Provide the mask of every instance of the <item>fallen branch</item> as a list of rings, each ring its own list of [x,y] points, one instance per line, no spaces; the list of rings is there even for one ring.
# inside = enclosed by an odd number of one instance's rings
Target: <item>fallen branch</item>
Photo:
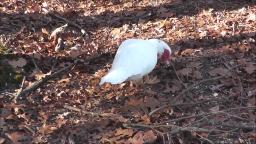
[[[189,86],[178,94],[175,98],[171,100],[171,102],[156,109],[150,112],[149,115],[150,116],[159,111],[170,106],[173,106],[178,100],[179,99],[184,97],[185,95],[186,97],[185,93],[189,91],[195,87],[206,82],[213,81],[215,81],[223,78],[228,76],[230,75],[226,74],[224,75],[215,77],[202,80],[195,83]],[[233,67],[228,70],[231,70],[238,67],[239,66],[241,65],[237,65]]]
[[[226,76],[220,76],[212,78],[202,80],[193,84],[182,91],[171,101],[171,103],[164,105],[150,112],[149,115],[150,116],[159,111],[167,107],[172,106],[176,103],[178,99],[184,97],[186,92],[190,91],[192,89],[196,86],[209,81],[213,81],[218,80],[225,77]]]
[[[76,63],[72,65],[70,65],[59,70],[55,72],[50,75],[47,75],[43,78],[38,81],[35,82],[30,86],[26,88],[20,92],[14,97],[14,101],[15,101],[20,98],[25,96],[27,94],[35,90],[41,86],[43,84],[49,80],[55,77],[61,73],[66,71],[70,69],[76,65]]]
[[[92,112],[82,110],[76,107],[73,107],[68,105],[64,105],[64,108],[69,110],[77,112],[88,115],[96,116],[100,116],[102,114],[98,113]]]
[[[17,97],[18,95],[19,96],[24,89],[24,85],[26,78],[26,76],[24,76],[19,90],[18,89],[17,96],[16,95],[13,100],[15,104],[16,102],[17,104]]]
[[[256,125],[254,124],[247,124],[241,123],[243,124],[239,123],[235,124],[225,123],[220,124],[221,126],[235,128],[244,130],[248,131],[252,131],[256,129]]]
[[[67,105],[64,105],[64,108],[72,111],[78,112],[82,114],[89,115],[96,117],[110,117],[111,119],[115,119],[120,121],[121,120],[122,122],[127,120],[120,115],[111,113],[100,113],[87,111],[80,109],[79,108]]]
[[[170,132],[167,133],[172,134],[176,134],[183,131],[189,131],[204,132],[224,132],[221,130],[208,129],[196,127],[181,127],[174,125],[169,124],[163,125],[162,124],[158,125],[157,124],[153,125],[139,124],[130,123],[126,123],[122,125],[125,127],[141,128],[155,129],[156,128],[170,128],[174,129]]]
[[[83,36],[88,36],[88,34],[82,27],[75,23],[65,18],[60,16],[61,15],[54,14],[53,12],[49,12],[48,14],[54,17],[64,21],[70,25],[71,25],[79,29],[80,29],[81,32]]]
[[[197,102],[189,103],[185,103],[173,104],[172,107],[186,106],[189,107],[198,105],[209,102],[213,102],[224,101],[221,99],[222,100],[217,99],[215,100],[211,99],[209,100],[205,100]],[[153,110],[149,113],[149,117],[150,116],[163,107],[158,107],[160,108],[157,108]],[[164,106],[166,106],[165,104]]]
[[[248,109],[256,109],[256,106],[251,106],[249,107],[239,107],[227,109],[219,111],[206,113],[196,115],[186,116],[178,118],[163,122],[161,123],[166,123],[175,122],[187,119],[200,117],[205,116],[210,116],[219,114],[223,114],[234,117],[234,118],[238,118],[238,117],[233,115],[227,114],[227,111],[235,110]]]

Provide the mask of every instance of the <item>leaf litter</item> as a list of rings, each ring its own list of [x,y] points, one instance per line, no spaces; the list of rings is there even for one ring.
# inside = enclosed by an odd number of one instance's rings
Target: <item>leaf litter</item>
[[[182,1],[178,0],[170,1],[116,1],[70,1],[65,3],[52,1],[46,2],[29,1],[25,3],[18,1],[6,1],[1,3],[0,46],[4,45],[11,53],[9,57],[0,53],[0,82],[1,80],[2,63],[7,62],[14,70],[21,71],[25,78],[23,86],[28,87],[66,66],[76,62],[76,65],[66,72],[49,80],[35,90],[26,95],[24,99],[16,104],[11,100],[13,94],[22,87],[9,85],[9,88],[0,93],[0,125],[3,131],[0,135],[0,143],[142,143],[219,143],[223,142],[232,143],[255,142],[255,123],[253,119],[255,115],[256,63],[255,59],[256,53],[255,49],[256,45],[255,18],[256,8],[254,2],[246,1]],[[173,61],[175,69],[161,66],[157,68],[149,75],[152,79],[142,86],[132,86],[128,82],[119,86],[113,85],[98,86],[101,77],[109,68],[116,50],[121,41],[132,37],[141,38],[161,38],[168,42],[173,48]],[[177,103],[172,103],[178,95]],[[83,35],[85,30],[89,37]],[[58,47],[58,39],[62,40]],[[69,106],[68,110],[65,105]]]

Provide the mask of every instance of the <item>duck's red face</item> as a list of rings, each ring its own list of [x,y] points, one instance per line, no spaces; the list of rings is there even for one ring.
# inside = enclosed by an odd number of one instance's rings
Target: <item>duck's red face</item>
[[[162,55],[160,55],[160,58],[159,58],[161,62],[166,62],[164,63],[169,64],[171,55],[169,50],[165,49],[164,50],[164,51]]]

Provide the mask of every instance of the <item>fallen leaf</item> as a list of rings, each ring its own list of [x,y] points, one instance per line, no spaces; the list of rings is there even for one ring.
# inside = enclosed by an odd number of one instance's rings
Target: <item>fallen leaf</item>
[[[17,131],[18,132],[6,133],[5,134],[12,142],[12,143],[16,144],[20,144],[27,143],[31,142],[32,138],[32,137],[28,135],[29,134],[23,132]]]
[[[119,128],[117,129],[116,130],[116,131],[114,135],[117,136],[124,136],[122,137],[126,136],[131,137],[133,134],[133,130],[131,129],[127,129]]]
[[[55,52],[58,52],[64,50],[65,46],[63,39],[59,37],[57,41],[57,45],[55,47]]]
[[[3,144],[5,142],[5,138],[0,137],[0,144]]]
[[[137,144],[144,144],[143,133],[142,131],[138,131],[133,137],[128,140],[130,143]]]
[[[49,35],[49,32],[45,29],[47,28],[43,28],[41,29],[42,33],[43,33],[47,35]]]
[[[116,39],[120,37],[121,35],[121,29],[119,28],[115,28],[110,32],[112,33],[110,33],[113,38]]]
[[[57,127],[52,125],[47,125],[45,124],[39,128],[38,132],[42,134],[49,134],[53,132],[53,131],[57,129]]]
[[[66,78],[59,80],[58,83],[69,83],[70,82],[70,78]]]
[[[252,21],[252,22],[256,21],[256,14],[252,12],[250,13],[249,14],[247,18],[247,21]]]
[[[143,136],[144,141],[146,142],[144,143],[154,143],[157,138],[157,137],[153,131],[152,130],[148,130],[150,131],[145,132]]]
[[[208,32],[206,31],[200,31],[199,36],[201,38],[205,37],[206,35],[207,37]]]
[[[215,107],[210,108],[210,111],[214,113],[218,112],[219,110],[219,106],[215,106]]]
[[[66,24],[62,26],[57,28],[51,33],[50,38],[51,39],[55,37],[59,34],[64,32],[68,25],[69,24]]]
[[[157,76],[152,77],[154,78],[145,77],[145,83],[148,84],[155,84],[160,82],[160,81],[157,77]]]
[[[141,144],[150,143],[154,143],[156,141],[157,137],[152,130],[151,130],[144,132],[140,131],[136,133],[133,137],[134,138],[130,138],[129,141],[130,142],[134,144]]]
[[[224,31],[220,31],[222,32],[220,33],[222,37],[226,36],[227,32],[226,30],[222,30]]]
[[[186,49],[182,51],[181,54],[183,56],[192,56],[194,53],[194,49]]]
[[[256,65],[254,63],[250,62],[246,63],[246,66],[244,68],[244,69],[248,74],[250,74],[254,73],[256,69]]]
[[[190,75],[192,72],[192,68],[184,68],[182,69],[177,71],[177,73],[181,75],[186,76]]]
[[[75,58],[76,58],[81,55],[83,54],[81,50],[79,49],[81,48],[73,47],[68,51],[67,52],[67,53],[70,57]]]
[[[228,69],[226,69],[222,67],[217,67],[219,68],[214,68],[214,69],[209,71],[208,73],[212,76],[217,76],[218,75],[222,76],[229,75],[231,74]]]
[[[37,69],[32,70],[34,71],[28,76],[31,77],[35,77],[36,80],[40,80],[46,76],[46,75],[50,73],[44,74],[41,70]]]
[[[27,63],[27,61],[23,58],[19,58],[16,60],[9,60],[8,63],[14,68],[20,67],[18,68],[20,68],[26,65]]]
[[[131,106],[137,106],[142,104],[143,102],[144,104],[143,99],[136,99],[132,98],[126,101],[126,105]]]
[[[193,77],[197,79],[202,79],[203,77],[201,73],[201,72],[196,70],[196,71],[193,72]]]
[[[186,64],[188,67],[199,68],[201,67],[202,63],[200,62],[196,62],[192,61],[194,62],[190,62]]]
[[[150,124],[151,123],[150,118],[149,116],[145,114],[146,115],[144,115],[140,118],[142,119],[144,124]]]
[[[165,93],[170,93],[170,92],[174,93],[178,91],[182,88],[182,84],[180,83],[181,82],[176,79],[175,79],[173,80],[172,81],[170,85],[168,84],[166,84],[166,88],[162,91]]]

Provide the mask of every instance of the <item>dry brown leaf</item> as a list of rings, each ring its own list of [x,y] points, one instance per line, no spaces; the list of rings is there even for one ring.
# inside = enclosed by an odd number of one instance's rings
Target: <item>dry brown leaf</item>
[[[148,84],[156,84],[160,82],[160,81],[157,77],[157,76],[152,77],[154,78],[145,77],[145,83]]]
[[[249,74],[250,74],[254,73],[256,69],[256,65],[254,63],[248,62],[247,61],[246,67],[245,65],[244,70]]]
[[[142,119],[144,124],[150,124],[151,123],[150,118],[148,115],[144,115],[140,118]]]
[[[67,53],[68,55],[73,58],[77,58],[79,56],[83,54],[79,45],[77,45],[75,46],[70,48],[69,52],[68,50]]]
[[[163,92],[166,93],[170,93],[170,92],[174,93],[178,91],[182,88],[182,84],[180,83],[181,82],[176,79],[174,79],[174,81],[173,79],[171,83],[173,83],[171,85],[167,84],[166,83],[166,87]]]
[[[43,28],[41,29],[42,33],[43,33],[47,35],[49,35],[49,32],[45,29],[47,28]]]
[[[49,134],[53,132],[53,131],[57,129],[57,127],[52,125],[47,125],[45,124],[39,128],[38,132],[42,134]]]
[[[183,56],[192,56],[193,55],[195,50],[193,49],[186,49],[182,51],[181,54]]]
[[[12,143],[16,144],[20,144],[27,143],[30,141],[31,141],[31,136],[30,136],[27,134],[23,132],[17,131],[18,132],[6,133],[6,135],[12,142]]]
[[[249,91],[248,94],[250,97],[250,98],[247,103],[247,106],[255,106],[256,104],[256,88],[255,90]]]
[[[222,67],[217,67],[219,68],[214,68],[214,69],[208,72],[211,76],[215,76],[220,75],[221,76],[230,75],[231,74],[229,70]]]
[[[227,35],[227,31],[226,30],[222,30],[224,31],[220,31],[222,32],[220,33],[222,37],[225,37]]]
[[[252,12],[250,13],[249,14],[247,18],[247,21],[252,21],[252,22],[256,21],[256,14]]]
[[[20,67],[18,68],[20,68],[26,65],[27,63],[26,59],[22,58],[18,58],[17,60],[9,60],[8,63],[14,68]]]
[[[136,133],[133,137],[134,138],[130,138],[129,141],[130,142],[134,144],[141,144],[150,143],[154,143],[156,141],[157,137],[152,130],[151,130],[144,132],[140,131]]]
[[[201,68],[199,67],[203,64],[200,62],[196,62],[192,61],[194,62],[190,62],[186,64],[188,67],[199,68]]]
[[[131,106],[136,106],[140,105],[144,103],[143,100],[144,99],[138,99],[130,98],[130,99],[126,101],[126,105]]]
[[[133,130],[131,129],[125,129],[119,128],[117,129],[116,130],[116,131],[114,135],[117,136],[126,136],[131,137],[133,134]]]
[[[143,138],[146,143],[154,143],[157,138],[157,137],[153,131],[152,130],[148,130],[150,131],[145,132]]]
[[[138,131],[131,139],[130,137],[128,141],[131,143],[136,144],[144,144],[143,133],[142,131]]]
[[[121,35],[121,29],[119,28],[115,28],[110,32],[112,33],[110,33],[113,38],[116,39],[120,37]]]
[[[218,112],[219,110],[219,106],[215,106],[215,107],[210,108],[210,111],[214,113]]]
[[[3,144],[5,142],[5,138],[0,137],[0,144]]]
[[[173,85],[170,87],[166,87],[166,89],[162,92],[167,93],[171,93],[169,92],[175,93],[175,92],[180,90],[180,88],[176,87],[178,86]]]
[[[66,78],[59,80],[58,83],[69,83],[70,82],[70,78]]]
[[[199,36],[201,38],[205,37],[206,35],[207,37],[208,32],[204,30],[205,31],[200,31]]]
[[[37,69],[32,70],[34,71],[28,76],[31,77],[35,77],[36,80],[40,80],[45,77],[45,76],[51,74],[49,73],[44,74],[41,70]]]
[[[196,71],[193,72],[193,77],[196,79],[202,79],[203,77],[201,73],[201,72],[196,70]]]
[[[64,50],[65,46],[63,39],[59,37],[57,41],[57,43],[54,49],[56,53],[57,52]]]
[[[177,71],[178,74],[180,75],[187,76],[191,74],[192,72],[192,68],[184,68],[182,69]]]
[[[66,24],[62,26],[57,28],[51,33],[50,38],[51,39],[55,37],[59,34],[64,32],[68,25],[69,24]]]

